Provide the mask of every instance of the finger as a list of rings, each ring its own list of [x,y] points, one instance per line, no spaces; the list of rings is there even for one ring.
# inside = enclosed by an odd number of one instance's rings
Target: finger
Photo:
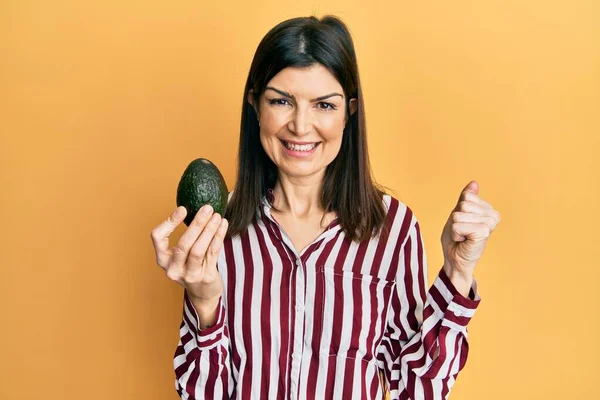
[[[180,239],[176,246],[172,249],[173,256],[169,264],[167,274],[169,278],[174,280],[179,279],[183,276],[186,262],[190,251],[196,241],[206,226],[213,212],[211,205],[204,205],[198,212]]]
[[[214,213],[203,231],[192,247],[189,254],[185,267],[186,269],[185,274],[196,272],[205,264],[207,252],[209,245],[213,239],[221,221],[221,217],[219,213]]]
[[[217,260],[222,247],[223,242],[228,228],[228,221],[224,218],[222,218],[221,222],[209,246],[208,255],[208,266],[211,267],[216,266],[216,260]]]
[[[468,191],[463,191],[461,194],[457,203],[457,207],[459,206],[462,201],[466,201],[474,203],[484,208],[489,209],[493,209],[491,205],[487,202],[482,199],[479,195]]]
[[[463,201],[457,205],[453,212],[460,212],[477,214],[478,215],[491,217],[493,220],[493,228],[495,228],[500,221],[500,213],[492,208],[488,208],[472,202],[470,201]]]
[[[477,182],[475,181],[470,181],[462,190],[460,194],[458,199],[457,204],[464,199],[466,193],[470,193],[473,194],[478,195],[479,191],[479,186]]]
[[[453,223],[451,229],[451,235],[452,239],[456,242],[462,242],[468,239],[476,241],[481,240],[488,238],[491,232],[489,227],[487,224],[477,223]]]
[[[205,252],[204,260],[200,263],[200,267],[195,266],[188,266],[185,273],[185,280],[190,283],[202,281],[208,283],[209,280],[218,279],[217,262],[228,227],[228,221],[221,217],[221,220],[214,235]]]
[[[471,213],[483,215],[491,215],[491,210],[477,203],[470,201],[464,200],[459,202],[453,211],[454,212],[458,211],[459,212]]]
[[[468,191],[477,194],[479,193],[479,185],[477,181],[473,180],[467,184],[463,190],[464,191]]]
[[[473,202],[485,208],[489,209],[493,209],[493,207],[487,202],[481,198],[478,194],[475,194],[468,192],[466,193],[465,194],[465,200]]]
[[[162,223],[152,230],[151,237],[156,254],[156,261],[159,266],[164,269],[167,267],[172,254],[171,250],[169,248],[169,236],[184,219],[187,213],[185,207],[177,207],[177,209]]]
[[[494,216],[487,214],[482,215],[480,214],[468,213],[456,211],[451,214],[451,221],[454,223],[483,223],[488,225],[492,231],[495,228],[498,222]]]

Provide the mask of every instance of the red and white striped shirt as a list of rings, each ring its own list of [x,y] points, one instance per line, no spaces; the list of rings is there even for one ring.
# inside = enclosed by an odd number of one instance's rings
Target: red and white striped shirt
[[[346,238],[336,218],[318,238],[298,254],[289,238],[270,213],[274,193],[270,190],[259,208],[260,220],[248,228],[248,234],[227,239],[219,256],[218,268],[224,284],[224,293],[220,300],[215,325],[200,332],[196,311],[185,293],[183,320],[180,327],[180,340],[174,356],[175,385],[181,399],[384,399],[379,370],[383,371],[392,399],[445,399],[467,359],[468,348],[466,327],[481,300],[474,282],[468,299],[462,296],[441,269],[431,288],[427,291],[427,261],[418,221],[406,205],[387,194],[383,200],[387,209],[386,224],[392,225],[389,234],[381,234],[364,243],[353,242]]]

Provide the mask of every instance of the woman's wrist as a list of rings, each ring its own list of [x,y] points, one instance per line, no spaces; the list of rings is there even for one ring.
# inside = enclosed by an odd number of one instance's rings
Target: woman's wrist
[[[466,298],[469,296],[470,290],[472,286],[474,279],[473,275],[470,273],[465,274],[458,271],[454,268],[452,268],[449,264],[445,263],[443,267],[445,273],[451,282],[460,294]]]
[[[200,299],[190,296],[190,299],[195,309],[198,316],[198,329],[203,330],[209,328],[214,325],[216,319],[217,309],[219,302],[221,296],[211,299]]]

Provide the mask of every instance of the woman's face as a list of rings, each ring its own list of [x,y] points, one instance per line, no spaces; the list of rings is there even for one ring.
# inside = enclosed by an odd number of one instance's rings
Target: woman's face
[[[319,64],[306,68],[287,67],[271,79],[259,101],[258,113],[260,124],[260,140],[266,153],[279,169],[279,173],[292,177],[308,177],[317,174],[324,174],[324,169],[336,158],[341,146],[344,127],[346,123],[345,94],[340,84],[326,68]],[[356,111],[356,98],[350,101],[350,113]],[[253,104],[252,92],[248,94],[248,101]]]

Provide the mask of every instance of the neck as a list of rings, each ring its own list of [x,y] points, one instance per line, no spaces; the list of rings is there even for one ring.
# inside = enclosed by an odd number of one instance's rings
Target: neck
[[[324,211],[321,205],[321,194],[323,185],[323,181],[322,177],[314,178],[313,177],[300,179],[289,178],[280,174],[278,181],[273,189],[274,197],[274,205],[279,211],[279,213],[298,219],[305,219],[317,216],[322,216]]]

